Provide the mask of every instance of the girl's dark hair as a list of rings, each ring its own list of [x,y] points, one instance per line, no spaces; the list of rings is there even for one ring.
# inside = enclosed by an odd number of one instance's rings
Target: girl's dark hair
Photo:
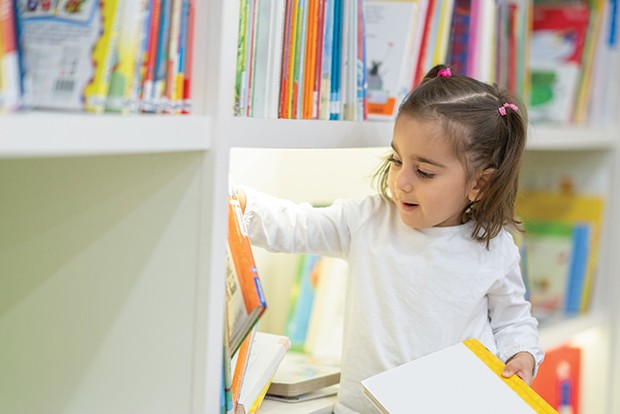
[[[438,71],[449,68],[444,65],[437,65],[428,72],[420,84],[410,92],[400,105],[397,117],[407,116],[417,120],[437,122],[441,126],[455,153],[462,162],[468,179],[472,178],[478,173],[490,167],[495,170],[483,185],[476,200],[463,212],[463,222],[472,219],[476,222],[471,238],[485,242],[488,248],[491,239],[497,235],[506,224],[521,231],[520,222],[514,218],[514,207],[517,194],[520,167],[526,143],[527,127],[527,117],[526,108],[518,98],[507,91],[466,76],[455,74],[437,77]],[[384,198],[391,200],[387,182],[391,162],[387,158],[378,168],[374,176],[376,188]],[[516,105],[518,110],[503,105],[506,103]],[[500,113],[500,108],[504,108],[505,116]]]

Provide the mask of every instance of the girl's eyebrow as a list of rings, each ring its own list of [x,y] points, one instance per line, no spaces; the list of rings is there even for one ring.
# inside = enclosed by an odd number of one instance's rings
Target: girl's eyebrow
[[[447,166],[443,164],[425,157],[414,155],[412,158],[418,162],[429,164],[438,167],[443,168],[447,168]],[[392,141],[390,145],[390,146],[396,153],[400,153],[399,152],[394,143]]]

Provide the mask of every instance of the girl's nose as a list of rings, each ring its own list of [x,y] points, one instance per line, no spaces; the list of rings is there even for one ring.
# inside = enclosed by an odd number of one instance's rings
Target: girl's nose
[[[413,188],[413,181],[410,173],[404,169],[401,169],[398,173],[397,177],[396,178],[396,184],[398,189],[404,192],[410,192]]]

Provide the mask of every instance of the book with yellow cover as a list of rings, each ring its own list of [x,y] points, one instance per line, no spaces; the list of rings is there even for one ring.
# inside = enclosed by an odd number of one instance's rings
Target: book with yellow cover
[[[479,341],[475,339],[469,339],[439,351],[370,377],[362,381],[365,394],[382,413],[396,414],[401,413],[435,413],[439,412],[462,413],[470,412],[480,414],[484,413],[521,414],[531,413],[548,414],[558,414],[553,408],[518,376],[514,375],[509,378],[501,377],[505,365]]]

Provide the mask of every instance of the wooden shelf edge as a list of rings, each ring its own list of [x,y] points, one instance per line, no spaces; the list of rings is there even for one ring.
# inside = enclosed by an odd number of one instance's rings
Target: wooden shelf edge
[[[2,135],[0,142],[0,158],[28,158],[107,155],[116,154],[137,154],[208,150],[211,146],[211,120],[208,116],[144,115],[131,115],[125,116],[115,115],[75,114],[44,112],[33,112],[7,115],[0,118],[0,128]]]
[[[605,315],[601,312],[593,311],[589,313],[567,318],[563,320],[547,324],[540,325],[540,344],[545,349],[549,349],[567,342],[575,336],[590,329],[604,327],[606,323]]]
[[[379,121],[338,121],[271,119],[229,117],[222,125],[224,137],[232,147],[265,148],[343,148],[386,147],[390,145],[393,129],[393,122]],[[535,151],[611,150],[615,148],[617,139],[613,130],[571,126],[531,125],[527,150]]]

